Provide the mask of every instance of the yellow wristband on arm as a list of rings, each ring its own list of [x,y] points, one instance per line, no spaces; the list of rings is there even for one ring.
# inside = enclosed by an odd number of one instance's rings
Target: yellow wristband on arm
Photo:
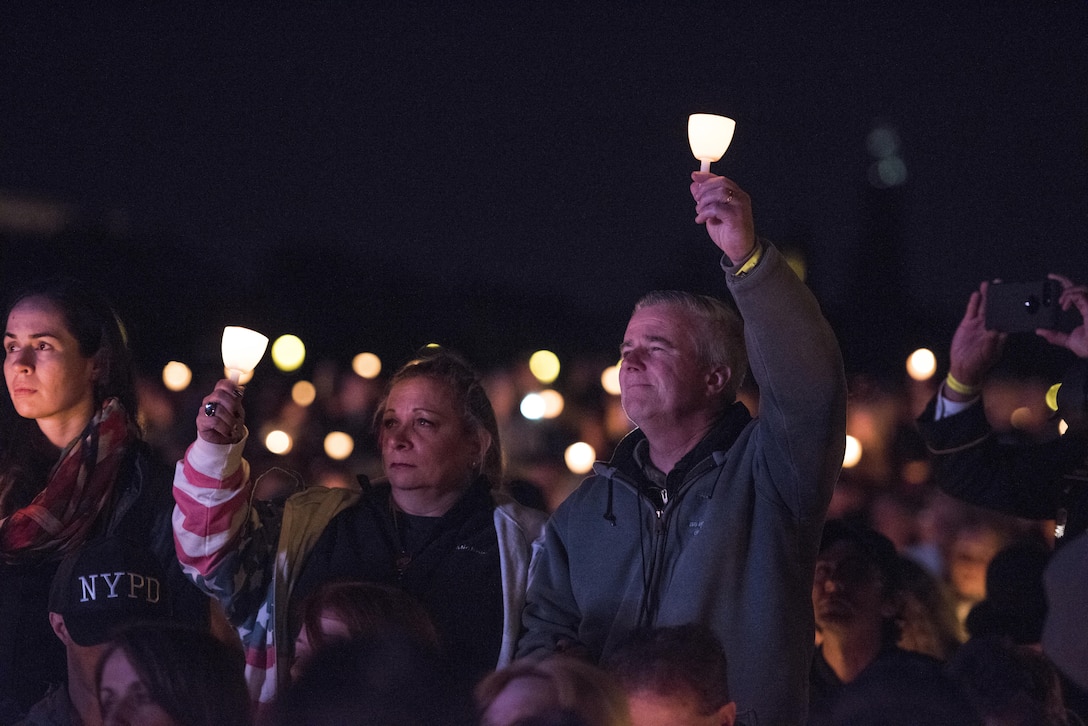
[[[959,381],[949,372],[946,377],[945,384],[951,390],[961,395],[968,396],[977,396],[981,391],[981,386],[970,386]]]
[[[762,245],[757,241],[752,252],[742,266],[735,272],[733,274],[738,277],[746,274],[757,265],[762,255]]]

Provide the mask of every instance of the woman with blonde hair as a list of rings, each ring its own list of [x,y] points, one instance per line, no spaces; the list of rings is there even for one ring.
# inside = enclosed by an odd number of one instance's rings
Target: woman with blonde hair
[[[533,542],[541,535],[545,514],[521,507],[501,490],[502,454],[494,411],[476,372],[458,355],[440,349],[427,351],[394,373],[376,419],[385,478],[372,482],[361,476],[358,489],[308,488],[288,498],[279,521],[251,505],[253,486],[242,452],[247,436],[241,393],[231,381],[222,379],[205,399],[196,419],[198,436],[177,468],[175,479],[177,556],[194,582],[220,600],[238,630],[247,651],[247,677],[254,700],[269,702],[287,684],[302,601],[326,583],[347,580],[384,584],[399,588],[417,600],[434,622],[442,648],[458,663],[466,686],[512,659],[520,627]]]

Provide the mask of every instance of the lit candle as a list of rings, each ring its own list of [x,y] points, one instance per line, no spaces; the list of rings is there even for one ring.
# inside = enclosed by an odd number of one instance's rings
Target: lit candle
[[[710,163],[717,161],[722,157],[729,146],[733,137],[736,125],[734,120],[723,116],[708,114],[693,114],[689,116],[688,129],[689,142],[693,155],[701,161],[701,171],[708,172],[710,168]]]
[[[253,371],[263,356],[267,346],[268,339],[265,335],[243,327],[235,326],[226,326],[223,331],[222,346],[223,362],[228,372],[228,376],[232,382],[238,383],[242,376],[246,375]]]

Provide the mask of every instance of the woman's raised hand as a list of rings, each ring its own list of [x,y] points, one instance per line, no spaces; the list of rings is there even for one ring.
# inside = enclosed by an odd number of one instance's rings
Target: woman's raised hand
[[[242,402],[243,388],[228,379],[219,380],[212,392],[203,399],[202,406],[196,417],[197,432],[199,437],[213,444],[232,444],[240,442],[245,433],[245,412]]]

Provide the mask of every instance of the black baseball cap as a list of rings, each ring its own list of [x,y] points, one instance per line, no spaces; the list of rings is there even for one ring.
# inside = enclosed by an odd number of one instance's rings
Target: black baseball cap
[[[133,622],[165,618],[170,615],[170,606],[161,569],[146,547],[120,537],[108,536],[87,543],[62,561],[53,579],[49,599],[49,611],[62,615],[69,635],[77,645],[90,646],[106,642],[115,629]]]

